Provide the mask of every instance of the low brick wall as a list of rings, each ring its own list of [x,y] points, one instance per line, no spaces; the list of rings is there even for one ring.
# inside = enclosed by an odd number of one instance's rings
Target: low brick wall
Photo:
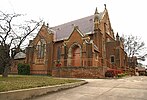
[[[104,67],[56,67],[52,69],[52,76],[57,77],[64,77],[79,78],[103,78],[106,76],[104,74],[106,70]]]
[[[30,74],[34,74],[41,75],[47,75],[48,71],[47,73],[47,70],[30,70]]]

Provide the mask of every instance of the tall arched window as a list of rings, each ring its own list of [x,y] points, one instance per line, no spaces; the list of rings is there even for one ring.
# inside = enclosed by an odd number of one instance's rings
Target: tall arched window
[[[37,58],[39,59],[43,59],[45,54],[46,48],[46,43],[44,39],[42,39],[38,42],[37,47],[38,51]]]
[[[58,46],[57,51],[57,60],[60,61],[61,51],[60,46]]]

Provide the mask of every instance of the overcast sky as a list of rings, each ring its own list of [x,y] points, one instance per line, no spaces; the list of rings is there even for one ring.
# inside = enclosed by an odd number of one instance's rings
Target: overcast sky
[[[7,13],[17,13],[26,14],[26,19],[31,19],[38,20],[39,18],[43,19],[47,24],[48,22],[50,27],[51,27],[68,22],[74,20],[88,16],[94,14],[96,6],[97,8],[98,6],[98,11],[101,12],[104,10],[104,4],[108,5],[107,6],[108,11],[112,27],[115,33],[117,32],[120,34],[124,34],[126,35],[131,34],[136,36],[140,36],[147,46],[147,34],[146,30],[147,28],[147,1],[145,0],[1,0],[0,5],[0,10]],[[143,64],[147,64],[147,60],[146,59],[146,63]]]

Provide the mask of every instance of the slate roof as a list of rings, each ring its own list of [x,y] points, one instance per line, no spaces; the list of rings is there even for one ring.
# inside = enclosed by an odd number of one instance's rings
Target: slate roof
[[[14,59],[21,59],[26,58],[26,54],[22,52],[17,53],[14,57]]]
[[[93,15],[86,17],[76,20],[70,22],[60,25],[53,27],[50,29],[54,30],[54,34],[56,38],[56,42],[57,41],[65,39],[69,39],[68,38],[72,32],[74,28],[74,26],[78,26],[80,31],[85,35],[86,34],[91,34],[93,32],[94,28],[94,15]],[[103,16],[103,12],[100,12],[98,16],[99,20],[101,20]]]
[[[137,67],[134,69],[138,69],[138,71],[146,71],[145,67]]]

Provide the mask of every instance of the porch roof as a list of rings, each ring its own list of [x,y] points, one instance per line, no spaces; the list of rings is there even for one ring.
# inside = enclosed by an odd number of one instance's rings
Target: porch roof
[[[18,53],[14,56],[15,61],[17,59],[25,59],[26,58],[26,54],[22,52],[20,52]]]

